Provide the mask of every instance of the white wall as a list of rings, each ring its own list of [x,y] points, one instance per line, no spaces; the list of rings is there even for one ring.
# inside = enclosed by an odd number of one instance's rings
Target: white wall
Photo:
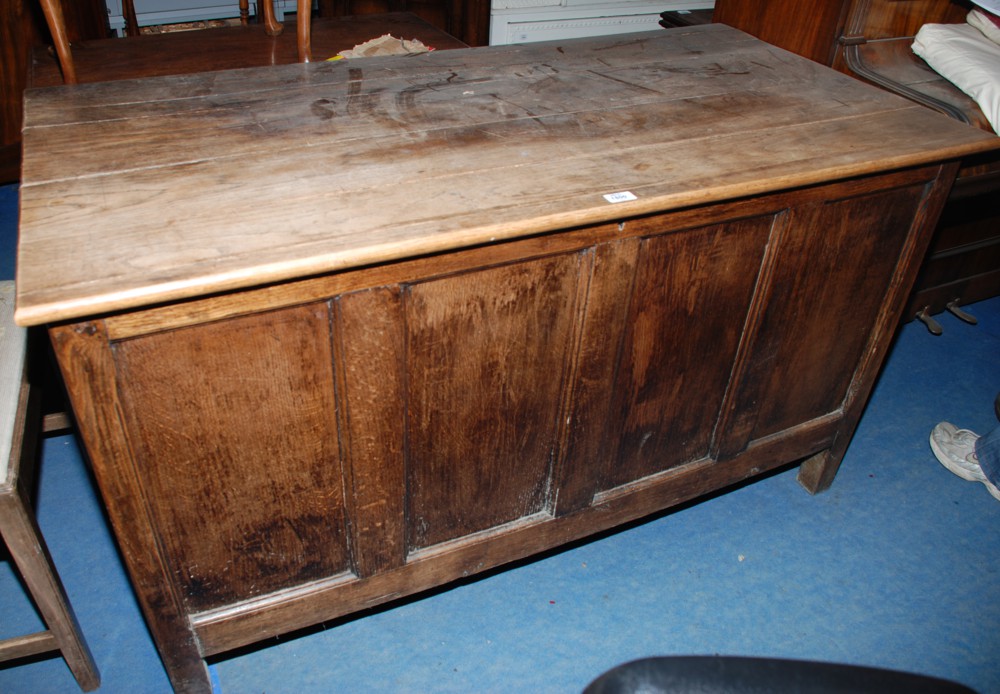
[[[664,11],[711,9],[715,0],[669,0],[653,3],[648,0],[492,0],[490,44],[495,45],[598,36],[660,29],[660,13]]]

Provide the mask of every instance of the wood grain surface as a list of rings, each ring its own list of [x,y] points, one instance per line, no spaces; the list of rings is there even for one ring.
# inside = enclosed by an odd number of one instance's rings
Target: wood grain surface
[[[552,230],[960,156],[997,147],[995,139],[719,24],[615,38],[437,52],[427,55],[241,70],[36,90],[27,94],[16,319],[24,325],[124,309]],[[637,200],[612,206],[602,195],[629,190]]]

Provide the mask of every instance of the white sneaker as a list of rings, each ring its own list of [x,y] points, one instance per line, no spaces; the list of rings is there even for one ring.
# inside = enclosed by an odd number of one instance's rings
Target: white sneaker
[[[938,461],[950,471],[965,480],[983,483],[994,498],[1000,500],[1000,489],[989,481],[983,473],[975,452],[975,445],[979,436],[973,432],[965,429],[959,429],[947,422],[942,422],[935,426],[930,435],[930,445]]]

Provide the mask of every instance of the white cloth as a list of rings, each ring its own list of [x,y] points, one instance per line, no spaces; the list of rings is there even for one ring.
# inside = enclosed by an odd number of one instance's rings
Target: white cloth
[[[995,43],[1000,44],[1000,26],[997,26],[982,10],[974,9],[967,15],[967,22],[982,32],[988,38]]]
[[[968,24],[929,24],[921,27],[914,40],[912,50],[927,62],[934,70],[975,100],[982,110],[995,132],[1000,133],[1000,46],[987,38],[979,29]]]

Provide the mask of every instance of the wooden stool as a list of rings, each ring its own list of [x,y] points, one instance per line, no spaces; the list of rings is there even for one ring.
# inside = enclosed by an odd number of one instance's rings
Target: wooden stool
[[[28,485],[20,474],[20,461],[30,462],[34,452],[33,440],[40,421],[37,399],[32,392],[25,375],[26,331],[13,323],[14,281],[1,281],[0,286],[0,533],[48,629],[44,631],[0,641],[0,662],[59,650],[83,691],[92,691],[100,685],[100,677],[91,654],[84,640],[29,503]]]

